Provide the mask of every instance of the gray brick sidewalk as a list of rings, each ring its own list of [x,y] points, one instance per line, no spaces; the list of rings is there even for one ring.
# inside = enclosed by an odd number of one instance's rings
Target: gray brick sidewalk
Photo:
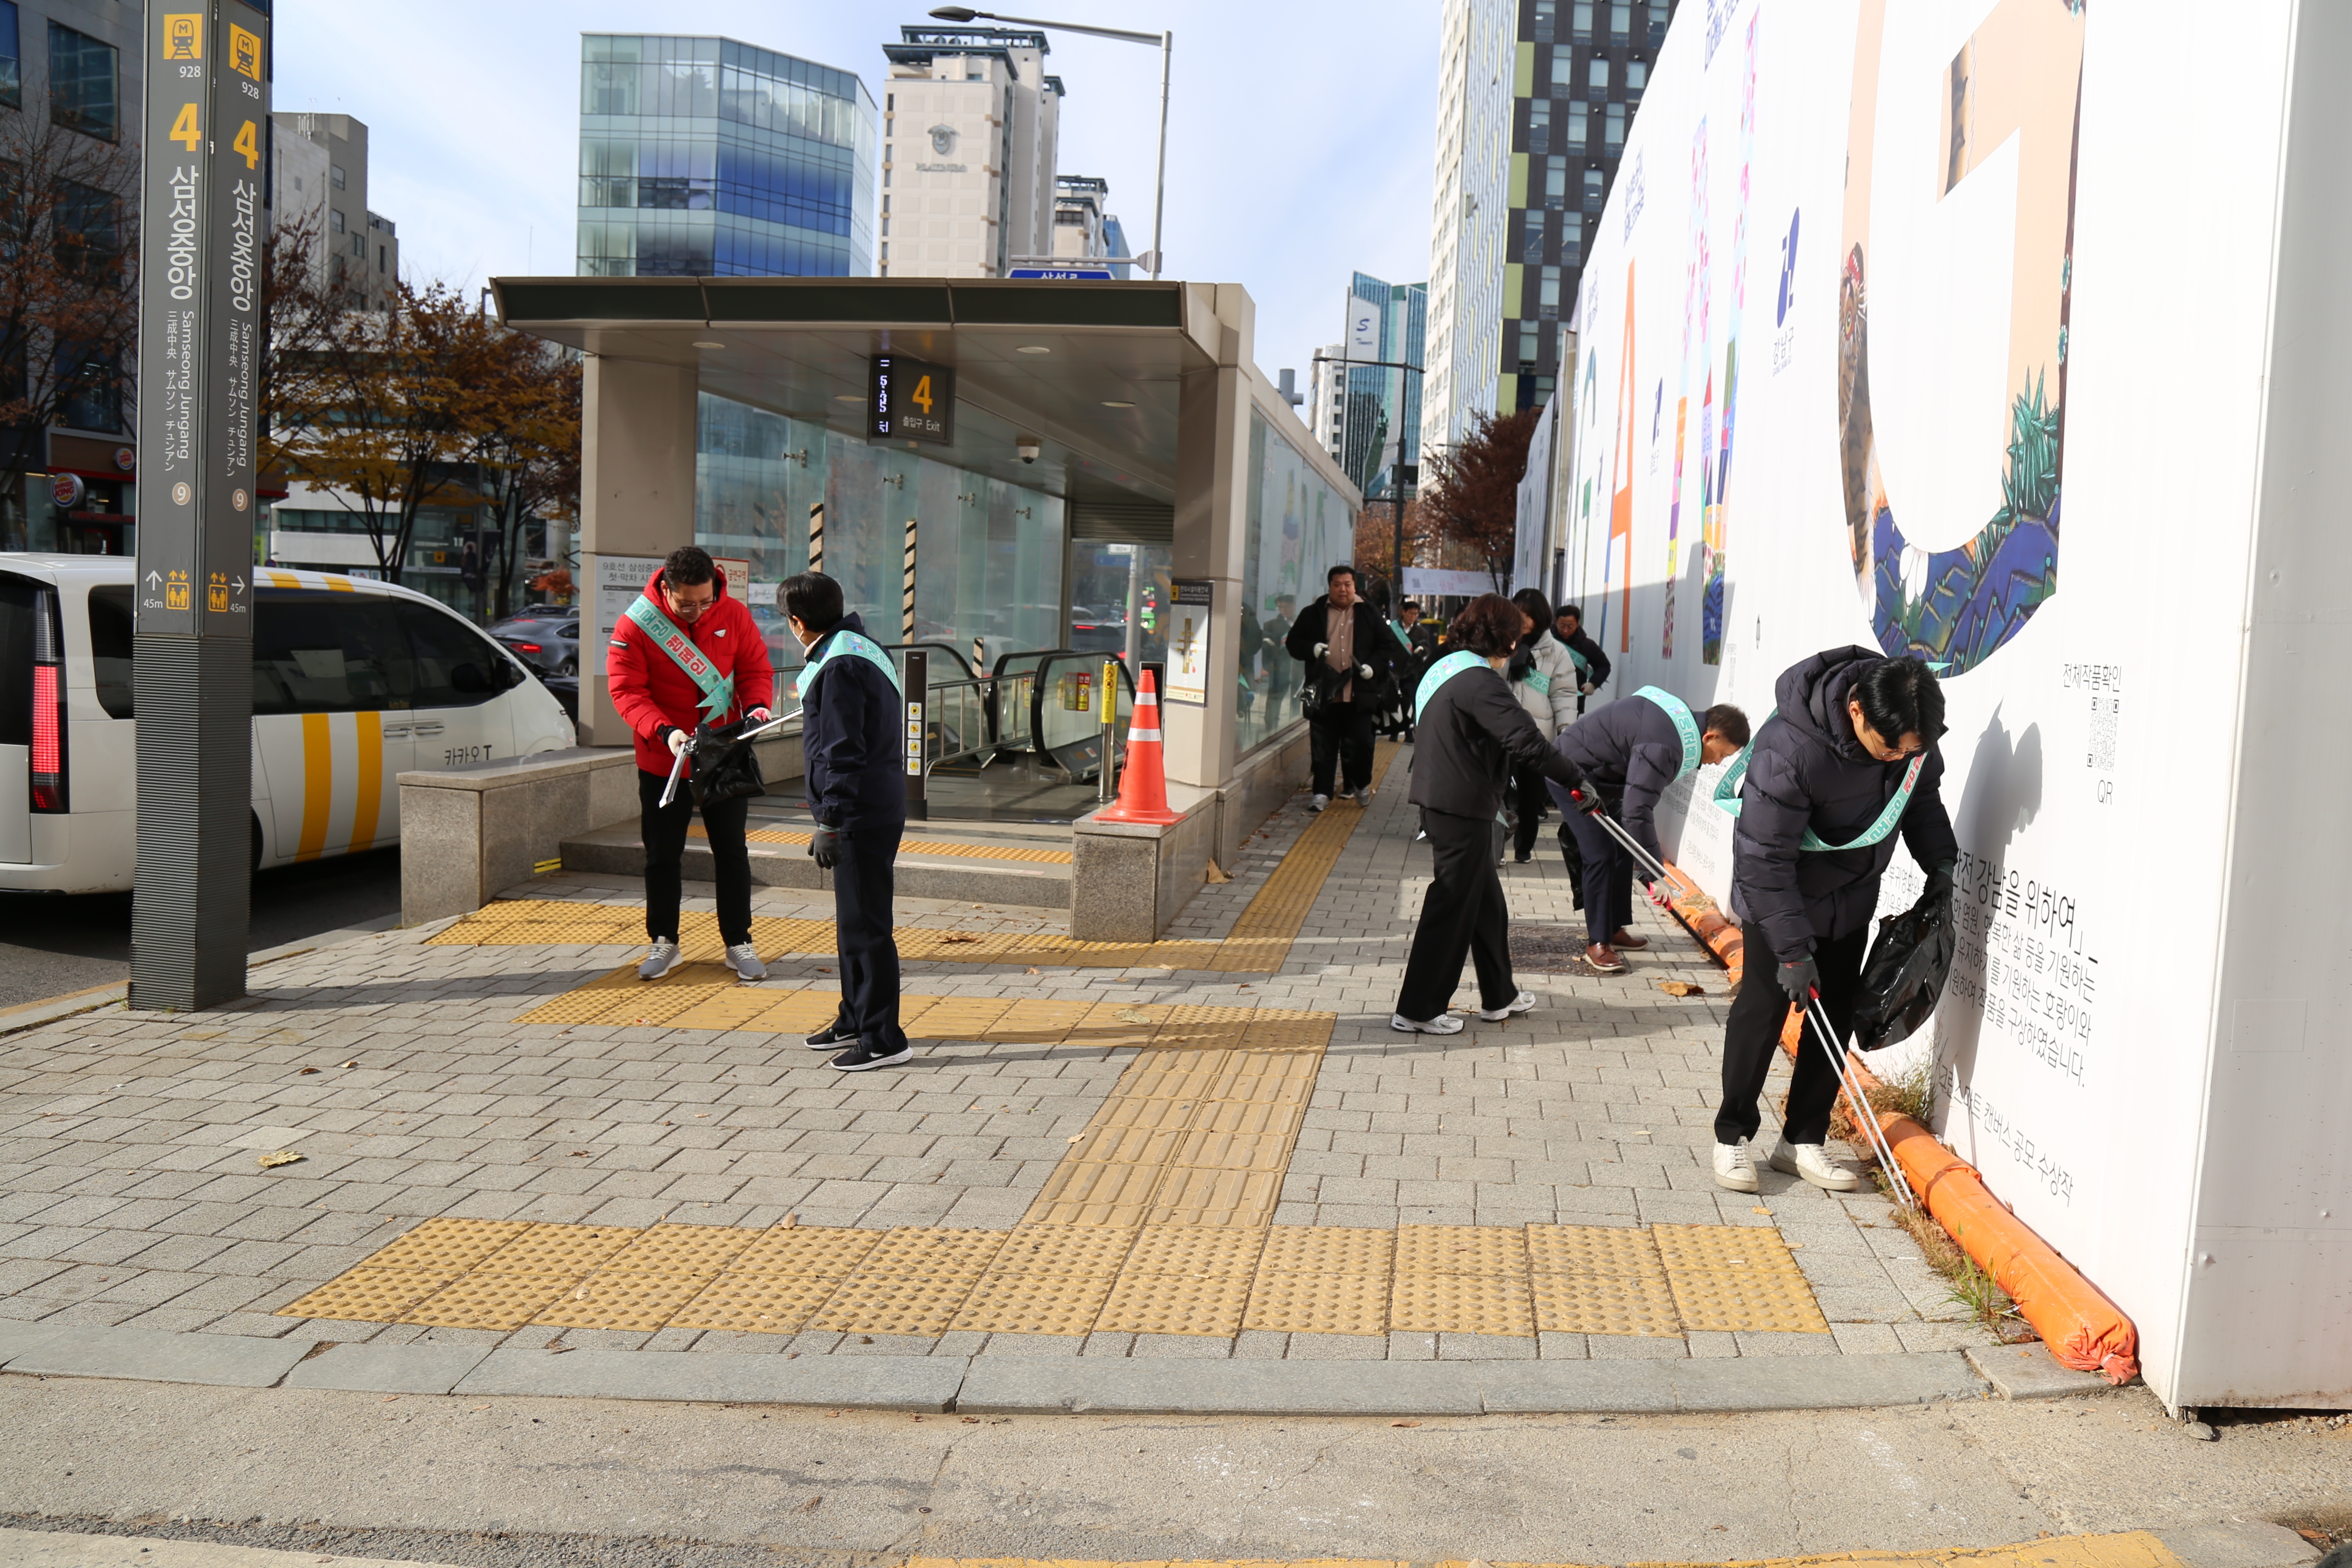
[[[909,963],[909,993],[1259,1005],[1326,1010],[1339,1018],[1284,1187],[1277,1225],[1775,1225],[1812,1285],[1832,1334],[1695,1333],[1676,1338],[1282,1335],[1040,1337],[950,1333],[937,1340],[666,1331],[656,1335],[527,1329],[515,1334],[291,1319],[273,1313],[428,1216],[765,1226],[795,1213],[803,1225],[1011,1227],[1108,1091],[1127,1051],[926,1040],[912,1068],[845,1080],[792,1037],[664,1028],[523,1026],[515,1017],[630,958],[635,949],[434,946],[424,930],[388,933],[261,968],[239,1008],[180,1019],[103,1008],[0,1038],[0,1319],[296,1340],[434,1343],[782,1353],[1439,1359],[1780,1356],[1948,1350],[1988,1343],[1874,1194],[1839,1199],[1769,1173],[1760,1198],[1719,1192],[1707,1171],[1724,979],[1680,929],[1644,908],[1636,917],[1654,944],[1624,976],[1522,972],[1543,1005],[1528,1016],[1439,1041],[1386,1026],[1424,879],[1401,758],[1325,886],[1282,971],[1272,976]],[[1170,936],[1220,937],[1307,821],[1295,801],[1245,850],[1232,884],[1202,889]],[[1567,885],[1547,835],[1538,863],[1505,868],[1517,922],[1570,922]],[[906,901],[901,921],[977,930],[1058,930],[1036,910]],[[529,896],[631,902],[611,878],[560,877],[532,884]],[[772,987],[831,986],[830,959],[788,956],[772,965]],[[828,915],[824,897],[765,889],[762,913]],[[1697,981],[1706,994],[1679,1000],[1655,988],[1669,976]],[[263,1171],[257,1152],[298,1148],[303,1163]]]

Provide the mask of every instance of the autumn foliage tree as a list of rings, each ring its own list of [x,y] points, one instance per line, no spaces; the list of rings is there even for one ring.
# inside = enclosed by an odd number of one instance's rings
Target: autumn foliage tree
[[[1533,407],[1506,416],[1475,412],[1465,437],[1445,450],[1424,457],[1424,481],[1416,508],[1425,510],[1427,534],[1449,554],[1468,558],[1493,579],[1497,593],[1508,593],[1516,559],[1517,489],[1525,472],[1528,446],[1543,410]]]

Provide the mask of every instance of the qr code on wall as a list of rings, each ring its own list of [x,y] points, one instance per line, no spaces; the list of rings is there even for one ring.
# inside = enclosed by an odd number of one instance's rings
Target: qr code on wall
[[[2090,697],[2091,709],[2086,759],[2086,766],[2095,772],[2108,773],[2115,771],[2117,728],[2119,717],[2119,696],[2110,693],[2095,693]]]

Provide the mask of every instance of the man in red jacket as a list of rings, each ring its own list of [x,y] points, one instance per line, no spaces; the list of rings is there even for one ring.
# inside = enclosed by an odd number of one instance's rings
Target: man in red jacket
[[[703,550],[688,544],[673,552],[615,626],[607,656],[608,689],[614,709],[634,732],[641,805],[641,831],[646,855],[646,921],[651,951],[637,971],[642,980],[662,979],[682,962],[678,937],[683,851],[696,804],[683,782],[667,807],[658,805],[675,760],[691,741],[698,724],[767,719],[772,695],[773,669],[758,624]],[[729,966],[745,982],[765,978],[765,970],[751,941],[750,872],[746,837],[748,798],[707,805],[702,813],[716,870],[719,921]]]

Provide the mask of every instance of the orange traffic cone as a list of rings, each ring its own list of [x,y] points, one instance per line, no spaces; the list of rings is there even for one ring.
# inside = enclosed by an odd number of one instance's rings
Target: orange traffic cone
[[[1149,668],[1141,671],[1141,685],[1135,700],[1125,766],[1115,804],[1095,814],[1097,821],[1168,825],[1183,819],[1168,805],[1158,700],[1153,674]]]

